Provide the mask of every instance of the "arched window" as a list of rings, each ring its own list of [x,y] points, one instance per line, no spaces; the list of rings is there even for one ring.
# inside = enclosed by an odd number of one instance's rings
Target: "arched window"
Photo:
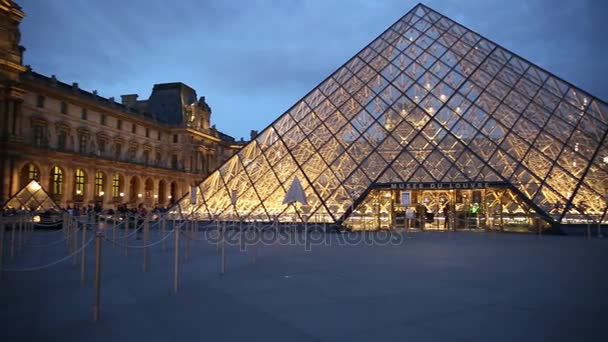
[[[121,196],[120,195],[122,187],[122,181],[121,176],[117,173],[116,172],[113,176],[112,181],[112,196],[116,198]]]
[[[56,195],[60,195],[62,194],[63,184],[63,172],[58,166],[54,166],[52,169],[51,176],[51,194]]]
[[[30,163],[29,163],[22,168],[21,173],[21,187],[25,186],[32,180],[40,181],[40,174],[39,170],[34,164]]]
[[[85,178],[85,174],[84,170],[80,169],[76,169],[75,173],[74,184],[74,191],[76,195],[80,196],[84,195],[85,189],[85,183],[86,179]]]
[[[94,195],[97,196],[104,196],[105,192],[104,193],[105,181],[105,176],[103,172],[97,171],[95,174],[95,182]]]

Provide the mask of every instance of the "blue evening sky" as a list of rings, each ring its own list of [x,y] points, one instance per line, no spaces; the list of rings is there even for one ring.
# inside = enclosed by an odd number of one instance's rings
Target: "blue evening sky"
[[[26,46],[25,61],[36,71],[48,76],[54,74],[65,83],[78,82],[85,91],[97,90],[101,96],[120,98],[120,94],[138,93],[142,100],[150,95],[153,84],[181,81],[196,89],[198,96],[205,96],[213,111],[212,122],[220,130],[235,137],[248,139],[250,129],[261,130],[414,6],[418,1],[392,0],[253,0],[249,1],[195,0],[17,0],[27,14],[22,24],[22,45]],[[608,100],[608,21],[604,18],[608,10],[608,2],[597,0],[429,0],[425,4],[602,99]]]

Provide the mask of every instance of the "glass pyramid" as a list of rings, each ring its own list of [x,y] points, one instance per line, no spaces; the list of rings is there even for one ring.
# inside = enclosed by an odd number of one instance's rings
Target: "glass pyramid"
[[[13,209],[20,210],[20,209],[39,212],[44,212],[48,210],[60,210],[60,208],[37,181],[31,180],[28,184],[19,191],[5,203],[4,209]]]
[[[294,105],[241,150],[199,184],[196,193],[179,201],[177,207],[181,214],[200,219],[282,221],[301,221],[305,215],[319,222],[344,222],[376,184],[448,182],[502,182],[529,208],[550,223],[559,223],[569,214],[581,212],[605,215],[604,189],[608,178],[607,104],[431,9],[419,4]],[[301,181],[309,204],[303,208],[281,203],[295,176]]]

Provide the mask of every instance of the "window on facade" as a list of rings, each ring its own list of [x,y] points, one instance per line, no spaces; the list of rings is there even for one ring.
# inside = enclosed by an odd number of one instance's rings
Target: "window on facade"
[[[80,134],[79,137],[79,152],[82,154],[86,153],[88,141],[88,136],[85,134]]]
[[[33,128],[33,141],[35,146],[39,147],[43,146],[44,138],[44,127],[40,125],[35,125]]]
[[[63,172],[58,166],[54,166],[52,169],[51,176],[51,194],[56,195],[61,195],[62,193],[63,181]]]
[[[155,159],[155,163],[156,165],[160,165],[161,161],[161,154],[160,152],[156,152]]]
[[[173,136],[173,142],[176,143],[178,142],[178,136],[179,135],[175,134]]]
[[[106,143],[105,139],[99,139],[98,142],[98,146],[100,156],[105,154],[106,147]]]
[[[116,197],[120,197],[120,193],[122,185],[121,182],[121,178],[119,174],[114,174],[112,178],[112,196],[116,198]]]
[[[100,119],[101,126],[102,125],[106,125],[106,116],[105,114],[101,114]]]
[[[171,166],[173,169],[177,169],[178,165],[178,156],[175,154],[173,154],[171,160]]]
[[[22,175],[21,173],[22,181],[22,186],[24,186],[32,180],[40,181],[40,174],[39,170],[34,164],[30,163],[29,162],[22,170]]]
[[[121,130],[122,128],[122,122],[119,118],[117,121],[117,129]]]
[[[160,142],[161,138],[161,133],[159,130],[157,133],[157,138]]]
[[[40,108],[44,108],[45,102],[45,97],[42,95],[38,95],[37,98],[37,107]]]
[[[85,187],[85,172],[81,169],[76,169],[74,182],[74,193],[77,195],[84,195]]]
[[[85,108],[82,108],[81,115],[81,119],[83,120],[87,120],[88,112],[89,111]]]
[[[66,102],[62,101],[60,107],[61,113],[64,114],[68,114],[68,104]]]
[[[143,153],[143,162],[146,164],[150,163],[149,162],[149,152],[151,151],[147,150],[144,150]]]
[[[146,128],[145,131],[145,135],[148,139],[149,135],[149,128]]]
[[[63,130],[61,130],[60,132],[59,130],[57,147],[59,150],[63,150],[66,148],[67,138],[67,132]]]
[[[116,143],[115,146],[115,157],[116,159],[120,159],[121,157],[122,149],[122,145],[120,143]]]
[[[104,194],[105,176],[103,172],[97,171],[95,174],[95,179],[94,192],[95,196],[103,196]]]
[[[132,147],[130,147],[128,153],[130,161],[135,161],[136,157],[136,148]]]
[[[135,123],[133,123],[131,127],[131,131],[134,135],[136,132],[136,127],[137,127]]]

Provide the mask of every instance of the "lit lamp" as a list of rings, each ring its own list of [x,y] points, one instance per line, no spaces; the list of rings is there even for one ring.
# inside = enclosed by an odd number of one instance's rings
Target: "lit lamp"
[[[153,197],[156,199],[158,198],[158,195],[155,194]]]
[[[120,194],[120,197],[124,197],[124,192],[120,192],[119,196]]]
[[[140,194],[137,195],[139,199],[140,198],[142,197],[142,196],[141,192]]]
[[[100,191],[99,194],[99,196],[104,196],[105,194],[105,192],[104,191]]]
[[[168,195],[168,199],[171,199],[173,197],[170,195]]]
[[[81,190],[79,189],[77,189],[76,192],[77,195],[80,195],[81,194]]]

